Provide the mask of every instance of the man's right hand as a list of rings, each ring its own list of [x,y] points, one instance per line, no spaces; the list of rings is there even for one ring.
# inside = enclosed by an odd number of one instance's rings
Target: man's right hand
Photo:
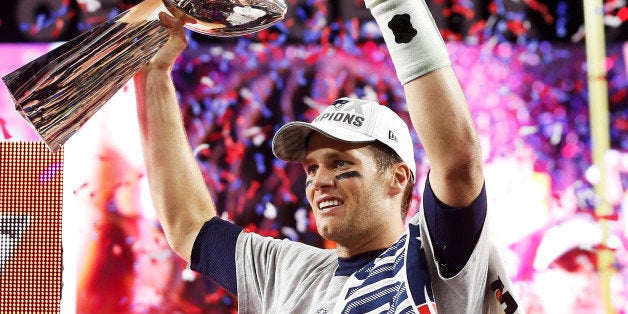
[[[170,35],[170,38],[152,59],[146,67],[147,70],[164,70],[170,72],[176,60],[181,53],[187,46],[187,40],[184,28],[183,26],[188,23],[192,24],[197,22],[194,19],[185,15],[179,11],[175,11],[175,16],[171,16],[165,12],[159,12],[159,18],[163,27],[167,28]]]

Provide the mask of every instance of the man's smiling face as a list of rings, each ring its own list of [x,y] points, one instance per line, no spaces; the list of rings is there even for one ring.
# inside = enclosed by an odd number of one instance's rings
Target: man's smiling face
[[[325,238],[346,247],[360,247],[367,243],[388,227],[388,221],[393,217],[398,220],[398,209],[392,209],[386,201],[388,197],[388,186],[392,176],[387,172],[378,171],[373,152],[366,143],[349,143],[335,140],[315,132],[311,137],[303,164],[307,176],[306,183],[306,194],[315,216],[319,234]]]

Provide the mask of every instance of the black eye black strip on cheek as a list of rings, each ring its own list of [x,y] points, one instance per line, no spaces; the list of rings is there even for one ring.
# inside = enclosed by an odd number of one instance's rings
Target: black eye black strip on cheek
[[[348,172],[342,173],[336,176],[335,178],[336,180],[340,180],[349,178],[358,177],[362,177],[360,173],[357,171],[350,171]]]
[[[308,188],[312,186],[313,184],[313,180],[307,180],[305,183],[305,187]]]

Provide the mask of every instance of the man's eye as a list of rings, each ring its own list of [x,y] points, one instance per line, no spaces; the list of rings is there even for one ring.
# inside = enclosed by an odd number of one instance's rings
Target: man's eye
[[[337,162],[336,160],[336,166],[339,168],[343,168],[349,164],[347,162],[342,160],[338,160]]]
[[[306,168],[306,172],[308,175],[312,175],[316,173],[316,170],[319,168],[316,166],[309,166]]]

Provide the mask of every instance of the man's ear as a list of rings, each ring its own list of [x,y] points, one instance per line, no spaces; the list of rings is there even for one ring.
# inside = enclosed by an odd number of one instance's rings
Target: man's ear
[[[393,175],[392,179],[390,183],[390,194],[395,195],[403,193],[404,190],[407,184],[409,184],[411,174],[408,166],[404,163],[398,163],[392,166],[393,170]]]

